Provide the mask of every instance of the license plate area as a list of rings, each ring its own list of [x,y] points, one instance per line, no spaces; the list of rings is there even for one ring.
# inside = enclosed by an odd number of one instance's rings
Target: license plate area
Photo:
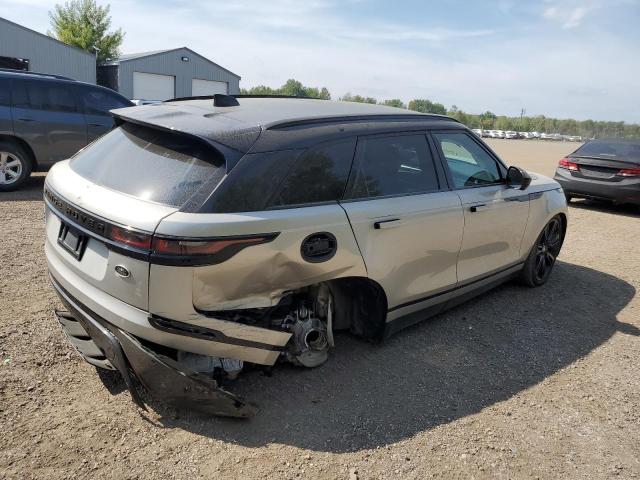
[[[618,170],[606,167],[588,166],[580,165],[580,171],[584,176],[593,178],[602,179],[610,179],[614,177]]]
[[[88,241],[88,237],[80,232],[79,230],[61,221],[61,224],[58,239],[58,244],[79,261],[80,261],[85,250]]]

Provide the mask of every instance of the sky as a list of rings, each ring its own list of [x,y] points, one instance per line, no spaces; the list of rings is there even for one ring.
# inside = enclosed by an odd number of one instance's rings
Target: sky
[[[425,98],[475,114],[489,110],[497,114],[517,116],[523,107],[528,115],[545,115],[550,117],[640,122],[640,0],[394,0],[223,0],[137,0],[112,0],[111,7],[113,27],[121,27],[126,33],[121,53],[130,53],[186,46],[241,76],[241,88],[263,84],[276,88],[292,77],[309,86],[327,87],[335,100],[346,93],[372,96],[379,100],[399,98],[406,102],[415,98]],[[43,33],[49,28],[48,12],[56,3],[44,0],[0,0],[0,16]]]

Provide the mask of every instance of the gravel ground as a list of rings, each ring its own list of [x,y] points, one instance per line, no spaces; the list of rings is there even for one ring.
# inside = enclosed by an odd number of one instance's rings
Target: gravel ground
[[[243,375],[233,390],[257,401],[263,410],[251,421],[207,418],[153,404],[150,413],[137,410],[117,375],[101,374],[74,354],[51,315],[59,304],[49,284],[43,252],[42,199],[43,176],[37,176],[20,192],[0,196],[0,479],[48,478],[346,478],[640,478],[640,302],[635,290],[640,286],[640,261],[637,240],[640,235],[640,211],[581,202],[571,203],[569,232],[557,266],[547,286],[531,290],[511,283],[399,334],[377,347],[340,334],[337,347],[327,364],[311,371],[279,366],[270,378],[253,371]],[[574,144],[494,140],[491,145],[510,163],[551,175],[557,160],[574,149]]]

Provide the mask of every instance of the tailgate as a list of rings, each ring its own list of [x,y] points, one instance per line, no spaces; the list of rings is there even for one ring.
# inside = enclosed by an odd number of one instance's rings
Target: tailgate
[[[117,248],[106,237],[106,230],[111,226],[115,225],[126,230],[131,229],[152,233],[162,218],[177,209],[143,201],[93,184],[72,171],[68,166],[68,161],[56,165],[48,175],[45,187],[45,206],[46,240],[48,252],[53,255],[77,276],[108,294],[138,308],[148,309],[148,289],[149,267],[148,255],[136,254],[133,248],[129,251],[123,245]]]

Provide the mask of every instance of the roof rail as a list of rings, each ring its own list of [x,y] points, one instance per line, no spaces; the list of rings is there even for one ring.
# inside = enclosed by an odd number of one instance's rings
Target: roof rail
[[[238,94],[236,95],[232,95],[236,98],[273,98],[296,99],[300,99],[323,100],[328,100],[326,99],[319,98],[313,97],[308,97],[289,95],[277,95],[279,94],[272,95],[264,94],[266,95],[243,94]]]
[[[163,102],[171,102],[193,100],[200,100],[215,99],[216,96],[232,97],[237,99],[246,98],[273,98],[296,99],[305,99],[322,100],[326,99],[321,99],[309,97],[305,97],[282,95],[243,95],[241,94],[233,95],[215,94],[213,95],[180,97],[166,100]]]
[[[421,114],[417,113],[413,114],[388,114],[356,115],[330,116],[318,118],[303,118],[296,120],[288,120],[281,122],[275,122],[266,126],[266,130],[271,130],[288,128],[298,126],[312,125],[334,123],[340,123],[361,122],[373,120],[384,121],[428,121],[439,120],[460,123],[459,121],[451,117],[435,114]]]
[[[58,79],[64,80],[75,81],[74,79],[60,75],[44,73],[28,71],[15,69],[4,68],[0,68],[0,72],[7,73],[21,74],[53,78]]]

